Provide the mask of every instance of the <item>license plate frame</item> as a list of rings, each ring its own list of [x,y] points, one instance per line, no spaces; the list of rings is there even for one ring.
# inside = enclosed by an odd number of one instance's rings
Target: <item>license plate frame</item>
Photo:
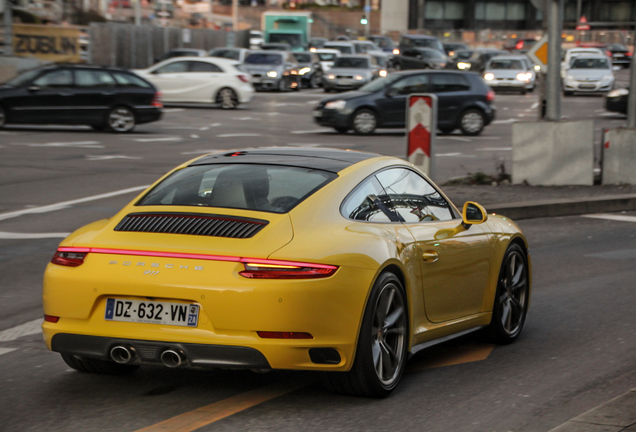
[[[106,305],[103,318],[107,321],[167,325],[186,327],[197,327],[200,310],[200,305],[192,303],[183,303],[149,300],[124,299],[124,298],[110,297],[106,299]]]

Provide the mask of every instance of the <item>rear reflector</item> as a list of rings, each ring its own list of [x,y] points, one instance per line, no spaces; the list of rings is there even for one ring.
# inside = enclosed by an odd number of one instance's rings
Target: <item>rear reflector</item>
[[[51,261],[51,263],[63,266],[76,267],[82,265],[86,256],[88,252],[88,249],[82,249],[67,251],[69,250],[64,251],[68,248],[59,248],[54,255]],[[72,247],[67,249],[73,249]]]
[[[59,317],[47,315],[46,316],[45,314],[44,319],[45,322],[56,323],[59,321]]]
[[[155,107],[162,108],[163,108],[163,103],[162,105],[161,99],[162,93],[160,92],[156,92],[153,98],[151,105]]]
[[[313,339],[313,336],[311,334],[303,332],[271,332],[257,331],[258,335],[262,338],[279,339]]]
[[[337,269],[337,267],[312,264],[281,263],[272,261],[273,262],[244,262],[245,270],[239,273],[242,276],[247,278],[268,279],[306,279],[323,278],[331,276]]]

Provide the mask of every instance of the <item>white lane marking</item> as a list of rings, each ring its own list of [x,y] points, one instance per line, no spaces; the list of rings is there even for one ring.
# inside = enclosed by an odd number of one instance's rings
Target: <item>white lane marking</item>
[[[248,117],[234,117],[231,119],[236,120],[244,121],[253,120],[261,120],[260,118],[256,118],[247,116]]]
[[[471,142],[471,139],[455,137],[445,137],[445,139],[455,140],[456,141],[467,142]]]
[[[202,127],[198,129],[201,131],[205,131],[209,129],[209,127]]]
[[[144,185],[107,193],[87,197],[48,205],[30,208],[22,210],[4,213],[0,213],[0,220],[4,220],[28,214],[36,214],[49,212],[67,208],[73,205],[91,201],[98,200],[140,191],[145,189],[150,185]]]
[[[536,103],[533,103],[529,110],[533,110],[539,107],[539,102],[534,102]]]
[[[494,124],[505,124],[512,123],[520,121],[519,119],[515,118],[509,118],[511,119],[502,120],[498,120],[491,122]]]
[[[318,147],[322,146],[327,147],[351,147],[351,143],[288,143],[285,145],[293,147]]]
[[[321,101],[319,100],[316,100],[312,101],[307,101],[306,104],[317,104]]]
[[[105,148],[97,141],[84,141],[80,142],[62,142],[40,143],[18,144],[12,144],[15,145],[24,145],[32,147],[70,147],[93,148]]]
[[[476,156],[474,155],[465,155],[462,153],[457,152],[455,153],[445,153],[437,154],[436,152],[435,156],[440,157],[459,157],[476,158]]]
[[[619,215],[605,214],[591,214],[587,215],[583,215],[582,217],[601,219],[620,221],[636,223],[636,217],[634,216]]]
[[[323,128],[319,129],[299,131],[292,131],[289,133],[296,134],[308,134],[319,133],[323,133],[327,132],[332,133],[333,131],[332,129],[328,129]]]
[[[602,116],[614,116],[618,115],[618,113],[610,112],[606,112],[604,113],[599,114]]]
[[[157,137],[155,138],[140,138],[134,139],[134,141],[139,142],[154,142],[173,141],[179,141],[183,139],[180,137]]]
[[[190,138],[197,139],[199,138],[199,135],[193,134],[192,135],[191,133]]]
[[[214,152],[219,150],[197,150],[195,151],[183,152],[180,154],[186,155],[190,155],[205,154]]]
[[[270,116],[281,115],[281,113],[279,112],[269,112],[271,113],[266,114]]]
[[[199,128],[200,127],[182,126],[169,126],[167,127],[162,127],[162,129],[185,130],[198,130]]]
[[[39,318],[8,329],[0,331],[0,342],[7,342],[12,341],[24,336],[29,335],[41,333],[41,326],[43,322],[43,319]]]
[[[5,131],[0,131],[0,135],[14,135],[17,133]]]
[[[117,159],[142,159],[139,157],[134,157],[122,155],[86,155],[86,159],[90,161],[108,160]]]
[[[278,107],[289,106],[304,106],[304,104],[296,103],[272,103],[271,105]]]
[[[247,133],[245,134],[225,134],[217,135],[217,138],[236,137],[256,137],[263,136],[260,134]]]
[[[511,151],[512,149],[512,147],[485,147],[487,148],[481,148],[475,150],[477,151]]]
[[[16,348],[0,348],[0,356],[17,350]]]
[[[175,108],[165,109],[164,107],[163,112],[166,113],[171,113],[184,111],[184,109],[182,108]]]
[[[210,127],[216,127],[221,126],[221,123],[212,123],[211,122]]]
[[[0,239],[32,239],[55,238],[64,238],[68,237],[71,233],[70,232],[66,233],[16,233],[6,232],[0,231]]]

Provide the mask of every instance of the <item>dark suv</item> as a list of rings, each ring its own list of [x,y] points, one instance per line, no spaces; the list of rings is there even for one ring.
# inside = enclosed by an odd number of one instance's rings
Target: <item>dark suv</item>
[[[404,128],[406,123],[406,98],[411,93],[435,93],[438,98],[438,129],[444,133],[450,133],[459,127],[464,135],[478,135],[495,117],[495,108],[492,104],[494,93],[483,81],[481,77],[474,73],[447,71],[409,71],[393,73],[387,77],[376,80],[362,87],[357,91],[348,92],[322,100],[313,112],[314,119],[321,126],[332,127],[342,134],[352,128],[357,134],[372,134],[376,128]]]
[[[438,38],[431,36],[425,35],[407,34],[403,34],[400,39],[398,48],[400,53],[393,52],[396,54],[402,53],[405,49],[414,48],[428,48],[437,50],[446,55],[446,53],[442,44]]]

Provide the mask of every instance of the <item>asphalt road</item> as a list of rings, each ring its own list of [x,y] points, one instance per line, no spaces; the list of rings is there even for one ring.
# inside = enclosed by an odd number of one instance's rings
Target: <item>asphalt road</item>
[[[546,431],[591,408],[635,387],[634,272],[636,217],[618,220],[577,217],[522,221],[520,225],[530,240],[534,269],[534,288],[527,325],[518,343],[494,348],[472,335],[422,352],[410,359],[409,370],[395,394],[382,401],[335,396],[322,389],[315,374],[287,372],[169,370],[158,367],[143,368],[131,377],[92,376],[71,371],[56,353],[47,352],[37,332],[41,311],[41,283],[43,271],[63,235],[86,223],[112,215],[135,196],[135,192],[181,162],[210,150],[269,145],[300,145],[358,149],[399,156],[404,155],[405,137],[400,131],[385,131],[370,137],[337,134],[312,124],[311,107],[323,96],[320,92],[304,92],[287,94],[258,94],[253,102],[240,110],[228,112],[212,108],[169,107],[163,121],[139,127],[134,134],[120,135],[94,132],[84,128],[34,127],[8,128],[0,132],[0,405],[0,430],[95,430],[132,431],[165,422],[163,430],[291,430]],[[436,155],[440,180],[478,171],[493,172],[496,162],[511,160],[511,124],[535,117],[536,95],[497,95],[498,119],[479,137],[470,139],[459,135],[440,137]],[[564,116],[595,120],[597,128],[624,124],[624,118],[603,112],[601,97],[577,97],[564,99]]]

